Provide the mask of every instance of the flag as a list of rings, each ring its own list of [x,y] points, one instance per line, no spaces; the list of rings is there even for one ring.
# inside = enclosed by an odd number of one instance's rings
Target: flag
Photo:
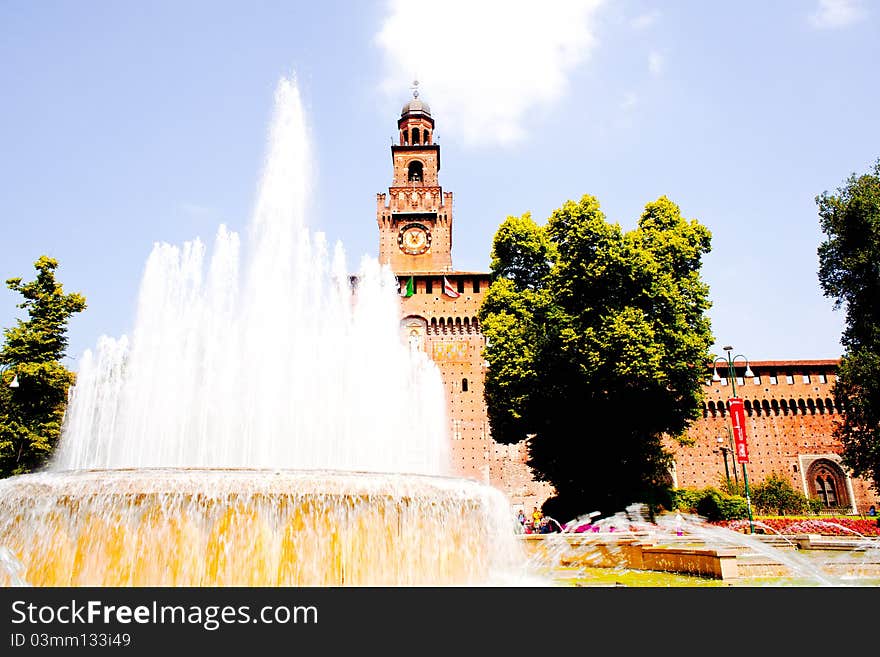
[[[443,280],[443,293],[452,298],[457,298],[461,295],[459,293],[447,279],[444,275]]]
[[[405,285],[401,282],[399,289],[400,296],[408,298],[414,294],[414,280],[412,276],[410,276],[407,281]]]

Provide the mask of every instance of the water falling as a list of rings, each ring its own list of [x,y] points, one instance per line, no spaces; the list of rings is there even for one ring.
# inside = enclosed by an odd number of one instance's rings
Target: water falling
[[[322,233],[311,233],[306,223],[311,163],[302,103],[295,82],[282,78],[277,89],[266,164],[246,243],[220,225],[209,261],[202,241],[155,245],[144,269],[133,333],[118,339],[104,337],[81,361],[58,450],[47,471],[0,480],[0,584],[112,586],[167,585],[452,585],[498,583],[517,576],[522,554],[510,528],[507,498],[495,488],[451,476],[445,397],[440,372],[429,358],[400,340],[400,303],[394,273],[366,257],[355,276],[349,275],[342,246],[330,249]]]
[[[240,277],[240,239],[222,225],[217,232],[210,263],[200,239],[179,247],[157,243],[146,264],[132,338],[102,338],[95,351],[84,355],[53,470],[134,467],[258,467],[450,474],[442,384],[438,370],[422,352],[411,352],[398,338],[399,304],[394,273],[365,257],[353,283],[340,244],[331,252],[322,234],[311,234],[306,222],[311,168],[305,119],[298,89],[291,80],[280,81],[267,159],[250,229],[250,255]]]

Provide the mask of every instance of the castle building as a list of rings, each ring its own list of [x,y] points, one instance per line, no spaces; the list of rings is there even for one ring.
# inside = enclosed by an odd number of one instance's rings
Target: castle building
[[[513,445],[501,445],[492,439],[483,392],[485,365],[482,353],[485,342],[477,315],[491,279],[488,272],[455,270],[452,261],[453,233],[453,194],[443,190],[439,182],[440,146],[434,142],[434,122],[429,105],[418,97],[417,82],[412,99],[403,106],[398,123],[398,143],[391,145],[392,181],[387,193],[376,194],[380,262],[389,265],[398,277],[402,298],[401,330],[405,340],[428,354],[440,369],[446,393],[455,474],[489,483],[507,494],[514,509],[540,507],[554,492],[548,483],[535,481],[527,464],[527,438]],[[831,392],[838,360],[791,360],[751,362],[751,377],[745,378],[744,367],[738,367],[742,375],[735,382],[738,396],[744,399],[749,450],[748,475],[751,486],[773,473],[787,477],[793,486],[811,498],[819,497],[826,507],[860,513],[878,501],[868,482],[848,476],[841,464],[842,445],[832,436],[833,424],[841,412]],[[735,462],[726,401],[732,395],[726,367],[717,378],[714,366],[709,365],[703,415],[688,429],[689,447],[670,441],[666,446],[674,453],[673,482],[676,487],[699,488],[721,485],[725,474],[739,481],[742,467]]]
[[[477,314],[491,280],[488,272],[455,270],[452,261],[453,233],[453,194],[442,189],[439,180],[440,146],[434,142],[434,121],[428,104],[419,99],[417,84],[412,99],[404,105],[398,123],[398,141],[391,146],[392,182],[387,193],[377,193],[377,221],[379,232],[379,262],[390,266],[400,281],[402,313],[401,329],[407,341],[428,354],[440,369],[446,393],[454,469],[457,475],[482,481],[505,492],[514,507],[526,508],[539,507],[553,491],[548,484],[535,482],[526,463],[526,437],[515,445],[502,445],[492,440],[483,393],[485,363],[481,353],[485,343]]]
[[[842,444],[833,436],[833,428],[842,411],[832,392],[839,360],[782,360],[749,362],[737,359],[734,364],[737,378],[731,383],[727,364],[718,368],[710,364],[706,376],[707,389],[700,418],[692,424],[687,433],[692,445],[667,444],[674,454],[673,482],[677,487],[688,488],[720,487],[726,477],[742,485],[744,474],[737,458],[732,438],[730,415],[727,402],[736,390],[736,397],[743,400],[746,423],[747,454],[746,473],[751,487],[773,474],[782,476],[807,497],[820,499],[824,507],[861,515],[877,502],[877,495],[867,480],[850,476],[841,463]]]

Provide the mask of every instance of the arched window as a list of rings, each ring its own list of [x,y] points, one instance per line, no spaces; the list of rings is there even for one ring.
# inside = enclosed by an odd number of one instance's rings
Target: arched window
[[[709,401],[708,404],[708,408],[709,412],[711,412],[713,416],[715,415],[717,411],[715,402],[713,401]]]
[[[463,377],[462,382],[462,392],[467,392],[468,390],[468,379]]]
[[[807,406],[805,400],[801,398],[801,399],[798,400],[798,406],[800,411],[802,415],[806,415],[807,411]]]
[[[420,142],[420,136],[419,129],[417,128],[413,128],[412,131],[412,144],[417,146]]]
[[[818,398],[816,401],[816,406],[820,414],[825,414],[825,409],[824,402],[822,398]]]
[[[773,411],[775,415],[779,415],[780,411],[780,406],[778,401],[775,398],[771,400],[771,406]]]
[[[834,404],[832,399],[830,398],[826,398],[825,401],[825,406],[829,413],[833,413],[834,411]]]
[[[789,408],[787,400],[783,399],[780,402],[780,404],[781,408],[784,415],[788,415],[789,411]]]
[[[751,416],[753,411],[753,409],[752,404],[750,400],[745,400],[744,405],[745,410],[749,416]]]
[[[796,401],[797,400],[791,399],[789,401],[789,407],[791,410],[792,414],[797,414],[798,405]]]
[[[771,410],[770,400],[764,399],[761,403],[761,405],[765,415],[769,415]]]
[[[405,145],[409,145],[409,131],[404,129],[403,134],[403,144]]]
[[[423,180],[423,164],[419,161],[415,160],[410,162],[408,166],[408,181],[413,182],[419,182]]]
[[[806,401],[806,405],[809,410],[810,414],[815,414],[816,410],[816,406],[815,402],[813,398],[808,398]]]

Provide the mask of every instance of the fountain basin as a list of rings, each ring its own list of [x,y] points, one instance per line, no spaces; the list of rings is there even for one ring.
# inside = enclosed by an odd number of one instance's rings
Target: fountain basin
[[[439,476],[331,471],[165,468],[48,472],[18,476],[0,481],[0,542],[21,564],[20,578],[34,586],[306,586],[471,585],[491,582],[493,574],[516,561],[518,545],[509,529],[508,502],[498,490],[475,481]],[[13,576],[0,570],[0,579]]]

